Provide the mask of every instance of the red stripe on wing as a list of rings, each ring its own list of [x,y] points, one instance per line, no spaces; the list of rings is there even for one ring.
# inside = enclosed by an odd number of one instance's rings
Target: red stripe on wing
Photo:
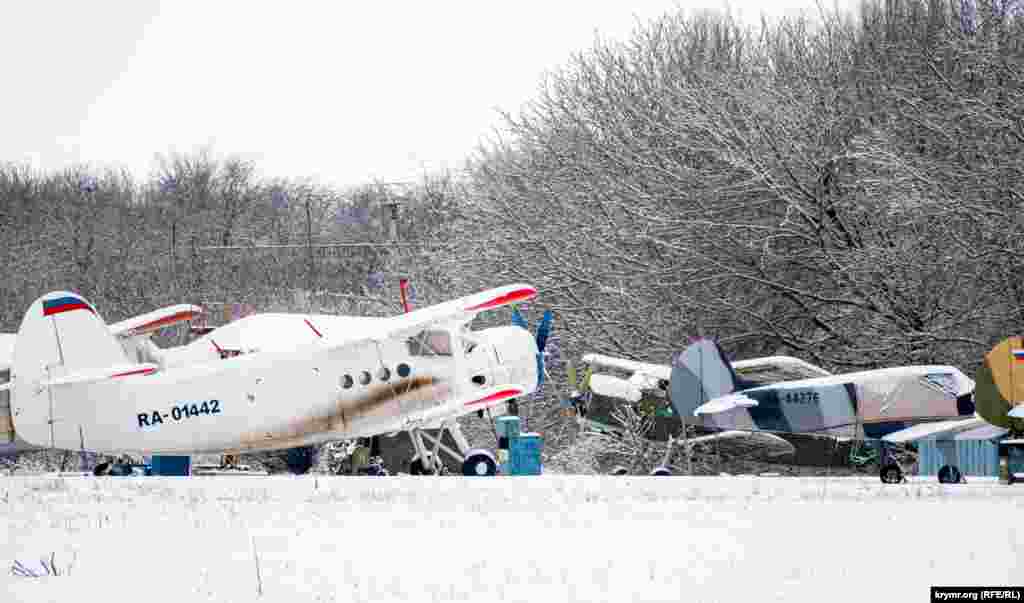
[[[154,373],[157,370],[154,368],[143,368],[124,372],[111,375],[111,379],[112,378],[124,377],[134,375],[146,375]]]
[[[128,331],[127,334],[131,335],[135,335],[167,325],[186,320],[191,320],[202,313],[198,311],[182,311],[167,317],[162,318],[143,324]]]
[[[522,395],[523,390],[519,389],[504,389],[477,400],[465,403],[465,406],[470,406],[500,401],[506,398]]]
[[[467,311],[482,310],[497,307],[511,303],[513,303],[534,297],[537,293],[536,289],[532,288],[520,288],[482,303],[466,308]]]

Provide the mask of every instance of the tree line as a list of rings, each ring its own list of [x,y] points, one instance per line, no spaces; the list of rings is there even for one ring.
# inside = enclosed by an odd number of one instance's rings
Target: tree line
[[[562,359],[593,351],[663,363],[693,335],[713,336],[736,358],[788,353],[839,372],[898,364],[951,363],[971,373],[993,343],[1019,330],[1024,306],[1024,6],[1015,0],[871,0],[848,12],[826,12],[747,25],[726,12],[670,13],[640,26],[625,43],[597,42],[548,77],[532,102],[520,113],[504,115],[500,133],[471,153],[465,172],[430,176],[396,196],[371,184],[340,191],[295,180],[257,178],[253,163],[203,153],[165,158],[148,180],[82,168],[44,174],[13,165],[0,166],[0,232],[5,270],[0,307],[4,330],[14,330],[30,300],[53,288],[79,290],[112,321],[169,303],[243,301],[259,308],[397,314],[396,275],[410,276],[421,305],[517,280],[537,285],[542,297],[526,313],[535,323],[543,308],[553,308]],[[568,390],[555,361],[552,386],[522,411],[532,430],[558,425],[555,401]],[[314,254],[314,245],[334,241],[371,243],[394,240],[402,244]],[[295,246],[288,254],[259,251],[267,244]],[[398,198],[397,223],[386,208]]]

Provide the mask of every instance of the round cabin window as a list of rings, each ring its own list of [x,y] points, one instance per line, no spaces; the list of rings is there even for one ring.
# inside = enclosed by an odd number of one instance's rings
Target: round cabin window
[[[360,384],[364,385],[368,385],[371,381],[371,374],[367,371],[363,371],[360,376]]]
[[[342,388],[347,389],[351,388],[354,384],[354,378],[350,375],[346,374],[340,379]]]
[[[381,367],[378,372],[378,377],[380,381],[385,382],[389,380],[391,375],[390,370],[386,367]]]
[[[399,377],[403,378],[408,377],[411,373],[411,368],[408,364],[404,363],[400,363],[397,367],[397,373]]]

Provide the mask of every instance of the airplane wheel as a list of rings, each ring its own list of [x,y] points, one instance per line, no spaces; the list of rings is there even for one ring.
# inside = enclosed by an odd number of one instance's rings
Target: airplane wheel
[[[285,463],[288,469],[292,474],[301,475],[308,473],[316,462],[316,448],[312,446],[304,446],[287,450],[285,457]]]
[[[651,476],[671,476],[672,474],[670,470],[666,467],[660,466],[651,471]]]
[[[891,463],[883,467],[880,472],[880,478],[883,483],[892,484],[901,483],[903,479],[902,471],[898,465]]]
[[[465,458],[462,469],[464,476],[495,476],[497,473],[497,464],[495,458],[489,451],[483,450],[474,450],[469,452]]]
[[[946,465],[941,467],[938,473],[938,481],[945,484],[962,483],[962,475],[960,471],[956,466],[950,465]]]
[[[610,473],[610,475],[617,476],[625,476],[629,474],[628,469],[622,466],[615,466]]]
[[[133,473],[131,465],[123,464],[115,464],[110,467],[108,474],[112,476],[129,476],[133,475]]]

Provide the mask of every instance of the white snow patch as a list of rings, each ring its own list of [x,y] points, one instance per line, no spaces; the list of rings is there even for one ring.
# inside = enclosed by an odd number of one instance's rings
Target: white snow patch
[[[1024,504],[1024,488],[977,480],[963,486],[924,482],[887,486],[873,478],[639,477],[544,476],[531,478],[313,477],[100,478],[35,476],[0,479],[0,519],[5,537],[0,542],[0,561],[6,564],[0,587],[10,601],[503,601],[839,601],[926,600],[931,585],[1005,585],[1020,582],[1021,541],[1015,520]],[[16,560],[33,567],[52,554],[64,575],[39,579],[16,577],[6,569]]]

